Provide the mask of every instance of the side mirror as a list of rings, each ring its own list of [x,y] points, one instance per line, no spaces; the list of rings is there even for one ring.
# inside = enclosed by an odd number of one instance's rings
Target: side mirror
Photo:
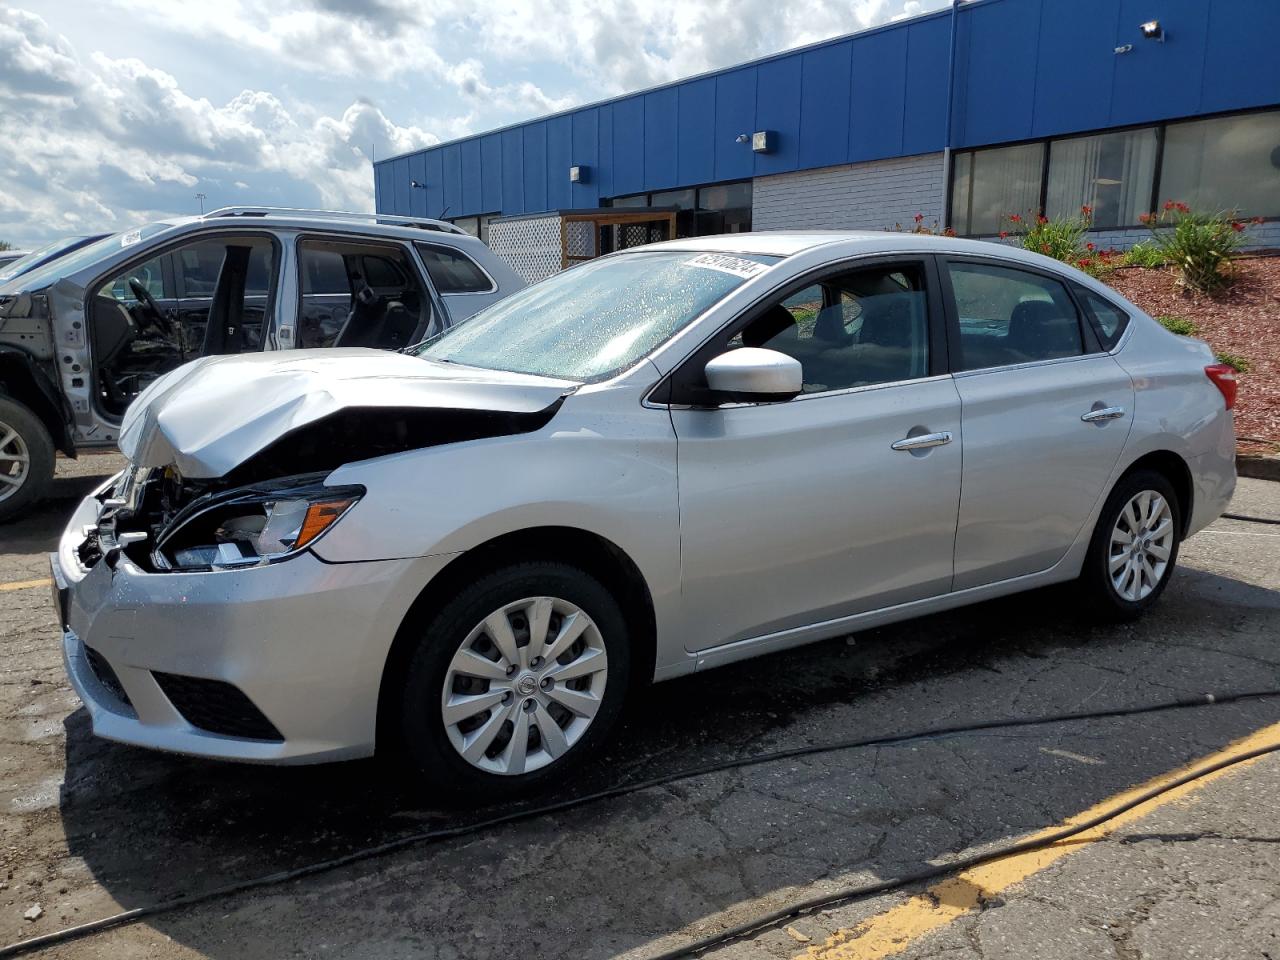
[[[762,348],[744,347],[728,351],[707,362],[705,372],[709,388],[718,402],[768,402],[789,400],[801,393],[803,378],[802,366],[799,361],[780,352]]]

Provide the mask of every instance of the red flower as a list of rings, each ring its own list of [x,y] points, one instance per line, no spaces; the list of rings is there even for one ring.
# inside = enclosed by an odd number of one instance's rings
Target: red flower
[[[914,217],[914,219],[917,224],[922,222],[924,218],[923,214],[917,213]]]
[[[1174,209],[1175,204],[1173,200],[1169,200],[1164,203],[1164,208],[1166,211]]]
[[[957,236],[955,229],[950,227],[948,227],[943,231],[943,235],[949,237],[953,237]]]
[[[1092,211],[1091,206],[1087,205],[1083,205],[1081,208],[1081,213],[1086,217],[1091,217]]]
[[[1178,212],[1183,213],[1189,213],[1190,209],[1188,205],[1182,202],[1179,202],[1174,205]]]
[[[1233,230],[1237,232],[1242,232],[1246,229],[1246,225],[1242,222],[1238,221],[1233,221],[1231,225]]]
[[[1022,222],[1022,217],[1018,214],[1010,215],[1008,219],[1013,223],[1018,223]]]
[[[1079,266],[1083,268],[1091,265],[1093,261],[1089,258],[1082,258],[1079,262]]]
[[[1050,246],[1048,242],[1042,242],[1040,245],[1040,250],[1047,255],[1050,251]]]
[[[1042,225],[1049,223],[1048,218],[1040,214],[1037,218],[1037,222]]]
[[[1149,213],[1140,214],[1138,218],[1140,222],[1144,224],[1148,224],[1152,221],[1153,215]]]
[[[1091,242],[1086,244],[1086,249],[1091,252],[1095,250],[1095,244]]]
[[[1261,216],[1256,216],[1249,222],[1256,224],[1261,224],[1264,222],[1264,218]]]
[[[999,235],[1000,239],[1006,239],[1008,236],[1008,232],[1006,231],[1001,231]]]

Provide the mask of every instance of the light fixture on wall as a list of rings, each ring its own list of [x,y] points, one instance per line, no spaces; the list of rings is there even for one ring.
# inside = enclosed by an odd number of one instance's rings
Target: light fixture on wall
[[[735,143],[743,144],[747,143],[751,140],[750,135],[744,133],[740,133],[735,139]]]
[[[1144,38],[1149,40],[1153,40],[1159,42],[1164,42],[1165,38],[1165,33],[1163,28],[1158,20],[1152,20],[1140,24],[1139,28]]]
[[[771,153],[775,149],[777,136],[774,131],[766,130],[754,132],[751,139],[753,153]]]
[[[587,183],[589,179],[590,167],[585,165],[574,165],[569,168],[569,179],[571,183]]]
[[[427,185],[425,183],[415,180],[411,180],[410,184],[411,188],[422,189],[427,189]]]

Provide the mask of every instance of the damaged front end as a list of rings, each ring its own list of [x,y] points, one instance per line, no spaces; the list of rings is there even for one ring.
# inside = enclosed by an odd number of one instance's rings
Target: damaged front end
[[[365,494],[362,486],[325,486],[323,473],[297,475],[241,487],[203,481],[184,481],[174,468],[130,469],[121,474],[112,488],[99,493],[100,511],[98,524],[85,530],[78,558],[87,569],[104,560],[113,566],[122,552],[139,568],[152,572],[232,569],[282,561],[302,551],[317,540]]]

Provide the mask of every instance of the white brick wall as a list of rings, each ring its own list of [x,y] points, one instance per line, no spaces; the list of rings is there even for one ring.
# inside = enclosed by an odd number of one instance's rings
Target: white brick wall
[[[1150,231],[1144,228],[1123,230],[1102,230],[1090,232],[1087,238],[1100,249],[1114,248],[1124,250],[1133,246],[1137,243],[1151,238]],[[1280,221],[1269,221],[1262,224],[1252,224],[1248,227],[1241,249],[1280,248]]]
[[[943,211],[943,162],[941,153],[861,163],[755,178],[753,184],[752,229],[892,229],[896,222],[911,228],[915,214],[924,214],[926,224],[941,223]]]

